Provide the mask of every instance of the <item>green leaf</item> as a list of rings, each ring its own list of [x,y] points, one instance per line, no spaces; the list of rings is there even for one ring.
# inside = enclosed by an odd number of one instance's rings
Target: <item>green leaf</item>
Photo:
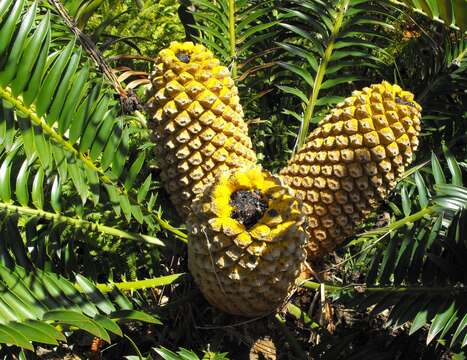
[[[111,313],[111,312],[115,311],[115,308],[111,302],[104,296],[101,293],[95,285],[91,283],[88,279],[78,274],[76,276],[76,282],[79,287],[84,294],[91,299],[92,302],[103,312],[107,314]]]
[[[0,324],[0,341],[16,345],[21,347],[25,349],[33,351],[35,349],[32,345],[28,340],[23,334],[12,327],[5,325]],[[6,341],[3,340],[6,339],[10,339]]]
[[[122,310],[116,311],[110,314],[110,317],[114,319],[123,320],[135,320],[144,322],[149,323],[157,324],[161,325],[162,323],[159,319],[146,313],[139,311],[127,309],[126,310]]]
[[[60,113],[63,109],[63,106],[68,96],[68,92],[72,86],[76,86],[71,82],[72,78],[77,70],[80,60],[81,56],[81,52],[79,50],[78,52],[74,52],[71,56],[65,72],[60,80],[60,83],[56,91],[56,94],[50,107],[47,117],[47,121],[49,124],[53,124],[59,120]]]
[[[0,198],[5,202],[11,202],[11,183],[10,185],[11,177],[11,171],[10,160],[9,162],[8,159],[3,161],[0,167]]]
[[[435,180],[436,184],[442,184],[446,183],[446,179],[440,163],[437,157],[434,153],[432,153],[431,160],[433,173]]]
[[[291,94],[298,97],[299,99],[305,103],[309,100],[308,99],[306,95],[300,90],[299,89],[287,86],[282,86],[278,85],[277,87],[281,90],[286,93]]]
[[[75,40],[71,40],[68,44],[63,50],[57,58],[55,62],[47,74],[43,82],[36,101],[36,111],[39,116],[44,115],[51,105],[65,67],[69,60],[72,53],[73,48],[75,44]],[[47,119],[47,123],[50,125],[51,123],[49,119]]]
[[[0,72],[0,85],[4,85],[10,82],[14,77],[18,69],[18,65],[21,53],[23,51],[23,47],[34,20],[37,6],[37,2],[34,2],[30,7],[27,12],[22,18],[21,24],[15,35],[15,40],[10,52],[6,63],[4,67]],[[0,47],[2,47],[1,43]]]
[[[152,174],[149,174],[146,178],[142,185],[138,191],[137,196],[137,201],[140,205],[143,202],[146,197],[149,190],[150,186],[152,182]]]
[[[98,129],[102,121],[103,121],[104,115],[107,111],[110,103],[110,99],[108,96],[104,95],[98,104],[89,121],[86,126],[83,134],[80,141],[80,151],[84,153],[88,151],[91,147],[93,143],[95,138],[98,134]]]
[[[445,145],[443,143],[443,150],[445,157],[447,161],[448,167],[451,173],[452,177],[452,184],[456,185],[461,186],[463,185],[462,178],[462,173],[459,165],[455,158]]]
[[[101,83],[97,83],[91,90],[86,97],[79,106],[77,110],[70,121],[71,124],[69,132],[69,142],[75,143],[80,137],[85,126],[87,120],[94,110],[101,91]]]
[[[126,160],[129,150],[129,131],[126,126],[123,130],[121,141],[118,147],[113,149],[114,153],[112,164],[112,173],[117,179],[122,174]]]
[[[94,317],[95,322],[96,321],[103,327],[107,330],[121,337],[123,336],[122,330],[121,329],[116,322],[113,321],[108,318],[99,314]]]
[[[115,155],[115,149],[119,149],[119,146],[122,139],[123,131],[123,123],[121,118],[115,125],[110,136],[109,140],[105,146],[104,151],[102,158],[101,165],[102,163],[102,168],[106,169],[110,166]]]
[[[131,221],[132,215],[132,207],[129,198],[124,194],[123,194],[118,197],[118,201],[127,221]]]
[[[44,203],[44,191],[43,187],[44,179],[45,175],[44,170],[41,166],[35,175],[32,187],[32,201],[35,206],[39,209],[43,209]]]
[[[72,81],[73,85],[70,90],[63,106],[62,112],[60,113],[60,117],[58,121],[59,125],[59,132],[63,134],[69,127],[73,117],[81,100],[85,96],[88,86],[87,81],[89,74],[89,69],[86,65],[76,73]]]
[[[4,51],[6,50],[9,45],[14,33],[16,24],[20,16],[24,6],[25,0],[18,0],[14,2],[13,7],[10,12],[5,21],[0,27],[0,56],[3,56]]]
[[[51,34],[49,30],[46,35],[46,39],[40,53],[35,66],[32,76],[27,83],[27,87],[24,91],[23,96],[24,103],[28,106],[31,105],[38,95],[41,84],[42,77],[53,60],[59,54],[57,53],[49,55],[49,50]],[[26,83],[23,85],[26,86]]]
[[[88,185],[85,180],[85,179],[80,163],[76,162],[72,162],[74,163],[69,163],[68,168],[68,172],[81,198],[83,204],[85,204],[87,200],[88,196]]]
[[[442,304],[441,300],[439,298],[435,298],[429,303],[427,307],[420,310],[417,314],[412,323],[411,327],[409,331],[409,335],[411,335],[420,329],[428,323],[433,317],[434,312],[439,308],[440,304]]]
[[[293,64],[283,62],[279,62],[279,65],[293,73],[297,75],[302,79],[311,87],[313,86],[315,80],[314,79],[312,75],[304,69],[300,68],[300,67]]]
[[[180,356],[173,352],[163,347],[161,347],[159,348],[154,350],[165,360],[185,360]],[[196,356],[189,360],[200,360],[199,357]]]
[[[57,340],[62,341],[66,341],[66,337],[59,331],[54,327],[44,322],[37,320],[29,320],[23,323],[29,325],[39,331],[48,335]]]
[[[37,324],[20,323],[14,322],[10,322],[7,326],[24,335],[24,337],[30,341],[38,342],[53,345],[59,345],[55,337],[51,336],[49,332],[44,332],[40,327],[34,326]]]
[[[460,322],[457,328],[452,337],[451,342],[451,347],[454,346],[459,339],[460,334],[467,328],[467,313],[466,313]]]
[[[42,320],[51,321],[77,327],[78,328],[88,332],[93,335],[102,339],[105,341],[110,343],[110,339],[109,335],[105,329],[98,323],[94,320],[80,313],[74,311],[64,310],[53,310],[45,313]]]
[[[65,152],[61,147],[57,146],[52,146],[51,149],[52,153],[60,178],[64,181],[69,178],[68,177],[68,166]]]
[[[428,192],[424,181],[422,176],[420,175],[419,171],[416,171],[414,176],[418,192],[420,206],[422,209],[427,207],[428,203]]]
[[[94,160],[96,160],[103,150],[109,139],[110,139],[112,130],[115,122],[114,115],[112,110],[108,110],[104,117],[102,121],[102,125],[100,127],[96,137],[92,145],[90,153],[90,157]]]
[[[52,185],[50,199],[50,203],[55,212],[60,213],[61,211],[61,186],[60,179],[58,175],[55,175],[54,178]]]
[[[4,16],[13,2],[13,0],[4,0],[0,2],[0,24],[2,21]]]
[[[406,186],[403,186],[401,190],[402,206],[403,212],[406,217],[410,215],[411,213],[411,203],[410,199],[408,195]]]
[[[34,65],[36,62],[40,63],[38,60],[40,57],[41,48],[47,37],[47,34],[50,30],[50,13],[47,12],[34,32],[33,36],[28,40],[26,48],[21,56],[16,77],[11,84],[13,94],[17,95],[26,88],[31,77]],[[36,68],[37,73],[39,72]]]
[[[43,168],[48,169],[52,166],[52,158],[50,155],[51,151],[50,150],[50,145],[48,141],[46,141],[45,136],[40,127],[33,125],[34,137],[34,141],[35,149],[43,166]]]
[[[397,237],[392,237],[388,247],[384,253],[384,256],[381,264],[381,268],[380,283],[383,284],[390,284],[390,277],[394,269],[396,257],[397,245]]]
[[[428,334],[426,343],[428,344],[435,338],[438,333],[442,331],[448,322],[450,318],[454,315],[456,307],[455,308],[456,302],[454,301],[442,312],[438,312],[432,321]]]
[[[129,170],[125,182],[125,188],[126,188],[128,192],[132,187],[137,177],[143,166],[145,159],[146,154],[143,150],[138,156],[136,160],[134,161]]]

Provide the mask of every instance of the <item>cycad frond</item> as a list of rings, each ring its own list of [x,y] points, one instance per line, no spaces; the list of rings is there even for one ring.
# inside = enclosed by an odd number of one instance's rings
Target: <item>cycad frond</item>
[[[444,141],[451,147],[464,137],[467,130],[466,124],[467,88],[467,39],[460,33],[446,30],[443,26],[438,25],[432,29],[433,23],[428,26],[420,27],[417,36],[407,41],[403,42],[401,51],[395,60],[394,72],[399,74],[398,82],[403,86],[409,86],[416,95],[416,99],[421,105],[423,109],[423,121],[422,148],[431,149],[440,149],[439,144]],[[424,158],[429,152],[422,151],[417,156]]]
[[[437,157],[433,155],[431,168],[425,167],[423,176],[418,171],[402,183],[401,197],[402,209],[397,211],[403,218],[387,226],[367,233],[352,244],[365,240],[365,249],[356,255],[354,260],[367,270],[365,285],[329,286],[328,291],[338,293],[346,300],[345,294],[350,296],[354,303],[365,309],[374,305],[371,313],[375,315],[387,309],[390,310],[387,325],[397,327],[411,321],[410,334],[425,326],[429,326],[427,344],[436,338],[442,339],[452,347],[463,346],[467,340],[465,315],[467,312],[466,291],[462,284],[466,282],[467,268],[465,264],[467,253],[467,244],[464,239],[463,230],[467,216],[467,188],[462,185],[462,175],[458,162],[447,151],[446,156],[452,183],[446,183],[447,176],[443,170]],[[304,286],[316,287],[316,284],[310,283]]]
[[[262,42],[274,36],[276,32],[268,30],[278,23],[272,18],[272,1],[253,2],[245,0],[222,0],[214,2],[207,0],[192,0],[191,2],[195,8],[193,13],[196,23],[192,27],[198,30],[200,34],[198,40],[212,50],[217,53],[224,62],[230,65],[233,77],[237,78],[237,63],[239,59],[244,59],[251,52],[251,48]]]
[[[292,59],[286,62],[282,62],[282,66],[292,75],[291,86],[286,80],[280,88],[286,93],[298,97],[302,105],[303,115],[296,111],[290,113],[302,121],[295,148],[301,148],[308,134],[310,123],[318,121],[317,111],[319,107],[335,104],[342,99],[336,89],[354,81],[369,81],[362,72],[362,68],[379,68],[383,63],[377,55],[382,49],[384,42],[384,33],[377,33],[377,29],[392,30],[392,25],[382,19],[390,17],[384,15],[384,9],[378,2],[349,0],[331,1],[302,1],[292,0],[292,6],[284,10],[286,19],[281,25],[291,33],[287,40],[278,44],[289,53]]]
[[[124,336],[117,322],[121,320],[131,319],[158,324],[162,324],[156,317],[134,310],[129,299],[115,287],[109,295],[103,294],[92,282],[81,276],[77,275],[77,283],[81,292],[69,281],[64,278],[53,273],[39,270],[29,272],[18,266],[10,269],[0,264],[0,300],[2,310],[0,314],[0,343],[18,346],[30,350],[34,350],[33,343],[42,343],[54,345],[66,340],[65,335],[54,326],[59,324],[66,329],[73,328],[86,331],[110,343],[110,333],[120,336]]]
[[[194,352],[183,348],[180,348],[176,353],[164,347],[159,347],[161,348],[154,349],[157,354],[161,356],[165,360],[202,360]],[[228,360],[228,353],[221,353],[215,352],[205,351],[202,359],[217,360]]]
[[[467,66],[467,40],[463,35],[452,32],[441,31],[437,32],[428,30],[423,33],[421,33],[419,37],[408,41],[401,53],[400,57],[397,61],[397,65],[405,70],[403,75],[400,80],[404,83],[411,83],[412,90],[417,94],[417,100],[424,104],[424,110],[440,107],[438,102],[432,103],[433,98],[444,96],[443,100],[448,96],[456,96],[461,95],[466,88]],[[415,67],[420,63],[424,65],[421,67]]]
[[[459,29],[463,32],[467,30],[467,5],[464,0],[436,0],[432,1],[428,0],[402,0],[401,2],[394,0],[390,0],[397,4],[402,3],[411,8],[437,21],[443,22],[445,25]]]
[[[134,218],[139,224],[143,224],[153,231],[160,229],[172,231],[177,237],[184,238],[183,234],[162,219],[159,212],[141,204],[146,197],[155,195],[149,191],[147,180],[138,184],[142,188],[133,186],[146,160],[146,148],[131,158],[130,149],[130,134],[142,126],[128,116],[120,115],[120,105],[114,98],[113,91],[87,62],[81,59],[81,52],[74,39],[60,47],[60,33],[52,31],[50,14],[36,2],[29,6],[23,1],[3,1],[0,16],[8,20],[1,22],[0,55],[0,96],[2,100],[2,113],[0,117],[0,141],[1,151],[9,151],[16,139],[15,133],[20,138],[28,161],[38,157],[39,175],[55,178],[54,195],[59,195],[59,188],[72,184],[84,205],[91,199],[94,206],[103,201],[113,207],[116,218],[120,218],[122,212],[128,224]]]

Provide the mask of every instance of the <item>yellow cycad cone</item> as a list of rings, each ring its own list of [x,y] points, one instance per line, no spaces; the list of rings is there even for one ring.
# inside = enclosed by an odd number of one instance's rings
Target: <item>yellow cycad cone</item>
[[[420,130],[421,106],[414,101],[413,94],[403,90],[398,86],[384,81],[359,91],[355,91],[331,112],[310,135],[302,149],[294,156],[280,173],[285,182],[294,190],[297,197],[303,201],[308,223],[309,242],[307,246],[310,258],[317,258],[331,251],[347,237],[353,234],[357,225],[381,202],[394,187],[398,178],[412,159],[412,155],[418,145],[418,137]]]
[[[193,203],[193,210],[188,221],[190,232],[188,247],[188,259],[190,272],[207,300],[216,307],[228,313],[252,317],[267,314],[281,306],[294,286],[305,256],[304,246],[306,234],[303,228],[304,220],[299,202],[292,195],[291,191],[281,180],[258,167],[220,174]]]
[[[161,180],[179,214],[185,216],[189,214],[191,202],[198,193],[202,192],[206,184],[215,177],[216,173],[240,167],[251,166],[256,163],[256,156],[253,150],[246,123],[244,122],[242,108],[239,102],[238,92],[227,68],[221,65],[211,52],[201,45],[195,45],[190,42],[181,43],[173,42],[170,47],[161,51],[150,79],[152,83],[148,108],[152,116],[150,125],[153,130],[156,144],[156,154],[161,170]]]

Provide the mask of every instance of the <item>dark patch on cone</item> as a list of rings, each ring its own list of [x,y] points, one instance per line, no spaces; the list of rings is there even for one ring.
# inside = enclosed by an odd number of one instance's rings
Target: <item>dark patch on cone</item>
[[[182,52],[178,52],[176,55],[176,56],[181,62],[185,63],[189,63],[191,58],[189,54]]]
[[[256,224],[258,220],[262,217],[264,213],[268,208],[267,202],[262,199],[261,194],[259,190],[249,191],[251,190],[239,190],[231,194],[230,200],[230,205],[234,208],[231,215],[231,218],[237,220],[243,224],[247,229],[251,227]]]
[[[415,104],[414,103],[403,99],[397,96],[395,98],[396,103],[406,105],[413,107],[415,107]]]

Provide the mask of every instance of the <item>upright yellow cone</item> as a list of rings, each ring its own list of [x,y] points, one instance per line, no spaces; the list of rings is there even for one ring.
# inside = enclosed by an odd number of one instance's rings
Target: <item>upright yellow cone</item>
[[[189,215],[191,202],[198,193],[202,192],[205,186],[217,173],[236,168],[252,166],[256,163],[256,156],[252,148],[247,126],[243,119],[243,111],[239,102],[238,91],[228,69],[220,64],[210,51],[203,46],[187,42],[183,43],[173,42],[170,47],[161,51],[150,79],[152,83],[148,108],[152,116],[150,125],[153,130],[156,144],[156,154],[161,170],[161,180],[179,214],[183,216]]]
[[[317,258],[331,251],[346,238],[354,234],[356,226],[387,196],[389,191],[393,189],[399,176],[404,172],[405,167],[411,162],[413,153],[417,149],[420,129],[421,106],[414,101],[413,94],[403,90],[398,86],[384,81],[358,91],[354,91],[351,96],[335,107],[310,135],[302,149],[290,160],[288,165],[280,173],[285,182],[295,191],[296,196],[304,202],[304,211],[308,220],[309,243],[307,247],[310,258]]]
[[[267,314],[281,306],[294,286],[304,259],[306,234],[303,228],[304,220],[299,202],[294,198],[290,189],[278,178],[256,167],[251,169],[223,173],[198,196],[193,204],[193,210],[188,221],[190,232],[188,244],[188,262],[190,271],[203,294],[210,303],[228,313],[252,317]]]

